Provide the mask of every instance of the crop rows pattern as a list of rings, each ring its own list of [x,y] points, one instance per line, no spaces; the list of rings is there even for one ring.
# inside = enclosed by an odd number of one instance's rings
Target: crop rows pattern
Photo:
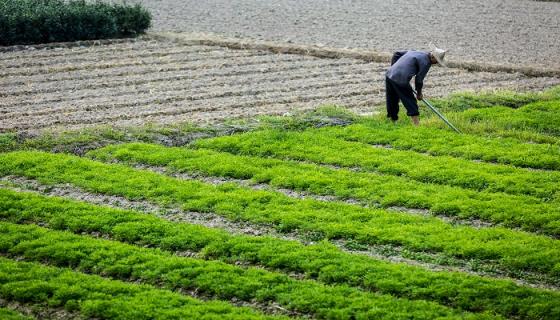
[[[266,128],[229,136],[201,139],[181,148],[144,143],[109,145],[80,156],[36,151],[17,151],[0,154],[0,296],[6,316],[18,318],[62,311],[74,316],[105,318],[133,317],[137,318],[196,317],[244,319],[311,317],[322,319],[374,318],[379,319],[557,319],[560,315],[560,251],[559,202],[558,134],[552,123],[560,104],[557,100],[529,104],[505,114],[500,107],[465,111],[450,115],[457,119],[489,119],[489,110],[494,109],[493,127],[505,127],[504,116],[522,128],[548,135],[550,143],[477,133],[459,136],[430,125],[416,129],[361,117],[351,125],[293,130]],[[52,196],[48,191],[67,187],[67,192]],[[19,313],[18,305],[42,312]],[[99,195],[113,202],[98,202]]]
[[[295,110],[306,110],[321,104],[335,104],[344,105],[362,114],[374,112],[373,107],[383,101],[383,77],[386,64],[372,63],[351,59],[325,59],[299,55],[281,54],[252,50],[234,50],[218,47],[180,44],[169,41],[140,40],[132,42],[118,42],[101,46],[28,50],[2,53],[0,64],[0,132],[14,130],[37,130],[59,128],[77,128],[108,123],[125,126],[149,123],[173,123],[182,121],[207,122],[265,114],[281,114]],[[459,90],[487,88],[538,89],[560,83],[560,79],[541,77],[529,78],[516,74],[476,73],[453,69],[433,68],[425,91],[433,96],[441,96]]]
[[[141,142],[112,144],[75,154],[21,149],[0,153],[0,319],[58,318],[137,319],[560,319],[560,133],[558,129],[560,100],[554,98],[513,108],[494,106],[448,113],[467,132],[460,136],[423,117],[423,127],[389,123],[378,117],[351,117],[344,126],[278,126],[278,118],[248,132],[197,139],[179,148]],[[348,59],[330,59],[146,40],[92,47],[5,52],[0,65],[0,130],[38,130],[55,126],[78,127],[110,122],[125,125],[198,119],[209,121],[240,115],[267,114],[332,102],[363,112],[382,99],[383,65]],[[498,87],[544,87],[557,79],[527,78],[511,74],[467,73],[458,69],[437,69],[430,74],[430,90],[440,95],[457,88]]]

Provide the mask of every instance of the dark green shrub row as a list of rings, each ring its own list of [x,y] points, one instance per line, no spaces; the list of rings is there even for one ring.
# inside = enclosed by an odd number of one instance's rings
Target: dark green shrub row
[[[132,6],[117,4],[108,4],[100,2],[90,3],[83,0],[68,1],[60,0],[0,0],[0,45],[30,44],[41,43],[99,39],[134,36],[144,32],[151,24],[151,14],[139,5]]]
[[[248,308],[235,307],[228,303],[217,301],[209,301],[205,302],[167,290],[157,289],[151,286],[133,284],[115,280],[108,280],[98,276],[87,275],[61,268],[48,267],[37,263],[16,262],[0,256],[0,297],[8,301],[16,301],[20,303],[47,306],[53,308],[63,308],[71,312],[79,312],[82,319],[133,319],[137,320],[152,319],[288,319],[284,317],[267,316]]]
[[[429,320],[437,318],[460,319],[492,319],[493,317],[463,313],[434,303],[419,300],[413,301],[377,294],[365,292],[345,285],[329,286],[310,280],[297,280],[283,274],[252,267],[246,268],[235,266],[221,262],[178,256],[155,249],[140,248],[136,246],[58,231],[54,231],[31,225],[22,225],[0,222],[0,252],[16,258],[22,257],[26,260],[40,262],[63,267],[70,267],[86,273],[93,273],[127,281],[140,281],[174,290],[195,290],[202,294],[222,300],[234,299],[247,302],[276,303],[289,310],[312,315],[318,319],[402,319],[410,317]]]
[[[560,293],[520,286],[510,281],[469,275],[457,272],[438,272],[404,264],[386,262],[365,256],[346,253],[326,242],[310,245],[269,237],[259,237],[230,234],[226,231],[192,224],[172,222],[134,211],[116,209],[53,197],[48,197],[26,192],[17,192],[0,189],[0,220],[23,224],[34,223],[53,229],[70,231],[76,233],[99,233],[130,244],[161,249],[169,252],[184,251],[197,252],[200,257],[222,260],[232,264],[239,263],[262,266],[279,271],[301,273],[307,277],[328,284],[344,284],[408,299],[432,301],[465,311],[496,313],[509,318],[538,319],[557,319],[560,315]]]
[[[275,192],[254,190],[230,184],[216,186],[198,181],[174,179],[152,171],[133,169],[123,165],[102,163],[74,156],[39,152],[14,152],[0,155],[0,176],[15,175],[36,179],[45,184],[70,183],[91,192],[122,196],[131,199],[145,199],[158,204],[179,206],[184,210],[203,212],[213,212],[233,220],[246,221],[257,224],[272,225],[282,232],[298,231],[316,233],[320,238],[353,240],[361,244],[386,244],[402,246],[413,251],[441,252],[450,256],[465,259],[478,259],[490,261],[510,270],[539,272],[554,277],[560,276],[560,242],[547,237],[495,227],[478,229],[473,227],[452,225],[436,218],[365,208],[347,204],[306,199],[296,199]]]

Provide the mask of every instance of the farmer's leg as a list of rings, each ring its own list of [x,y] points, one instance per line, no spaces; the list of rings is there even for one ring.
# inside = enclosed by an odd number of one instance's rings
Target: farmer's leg
[[[386,78],[385,82],[386,84],[386,95],[387,113],[387,117],[392,119],[394,121],[398,120],[399,104],[399,97],[397,92],[395,89],[394,85],[391,81],[390,79]]]
[[[400,86],[397,88],[400,100],[401,100],[407,111],[407,115],[411,117],[412,122],[416,125],[420,124],[419,123],[419,110],[417,101],[411,86],[407,85],[408,86]]]

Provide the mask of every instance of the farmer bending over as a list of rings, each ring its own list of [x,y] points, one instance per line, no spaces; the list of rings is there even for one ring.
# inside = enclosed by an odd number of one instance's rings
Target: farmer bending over
[[[419,124],[419,109],[416,99],[420,100],[423,98],[422,93],[423,81],[429,70],[432,64],[439,64],[445,67],[444,62],[445,51],[434,46],[431,52],[416,51],[396,51],[392,57],[391,66],[386,73],[386,91],[387,117],[394,121],[398,121],[399,103],[400,99],[407,111],[407,115],[411,117],[414,126]],[[410,84],[411,77],[415,77],[415,87],[418,94],[415,99],[413,90]]]

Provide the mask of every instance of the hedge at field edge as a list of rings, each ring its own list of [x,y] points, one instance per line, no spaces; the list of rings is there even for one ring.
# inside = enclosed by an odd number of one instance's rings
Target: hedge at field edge
[[[100,2],[89,3],[84,0],[0,0],[0,45],[4,46],[20,44],[30,44],[114,38],[135,36],[144,32],[151,24],[151,13],[139,5],[111,4]]]

